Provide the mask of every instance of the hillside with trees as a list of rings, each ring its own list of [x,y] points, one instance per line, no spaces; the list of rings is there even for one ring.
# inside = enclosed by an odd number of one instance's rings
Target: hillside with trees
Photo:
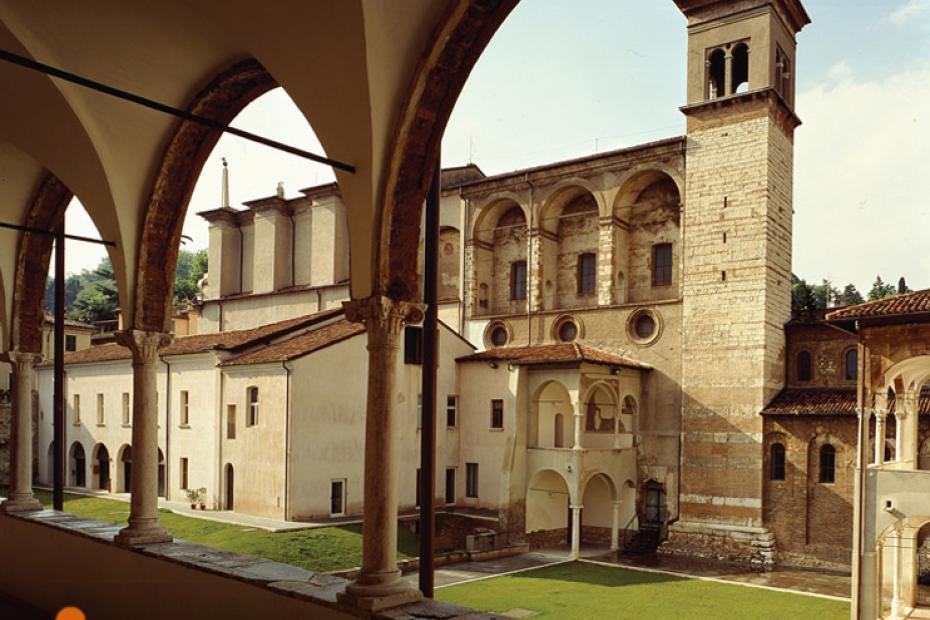
[[[83,270],[79,273],[68,275],[65,281],[65,314],[68,319],[89,323],[97,321],[115,319],[119,303],[118,293],[110,258],[105,256],[94,270]],[[180,249],[175,275],[174,296],[175,306],[185,306],[190,304],[198,295],[198,283],[207,271],[208,264],[207,249],[191,251]],[[45,307],[50,313],[54,308],[54,278],[48,278],[45,296]]]
[[[852,305],[891,297],[912,291],[907,285],[904,277],[900,278],[897,286],[885,282],[879,274],[865,298],[858,290],[854,284],[848,284],[841,290],[833,286],[829,280],[825,279],[819,284],[810,284],[792,274],[792,313],[809,312],[830,307],[838,307]]]

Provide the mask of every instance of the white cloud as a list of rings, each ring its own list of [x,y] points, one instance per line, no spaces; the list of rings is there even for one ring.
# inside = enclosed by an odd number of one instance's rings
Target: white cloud
[[[930,66],[872,81],[832,80],[798,94],[798,111],[805,124],[796,133],[795,183],[794,268],[797,274],[815,282],[826,276],[839,286],[851,281],[861,288],[870,286],[877,274],[894,283],[903,274],[912,288],[930,287],[930,264],[926,250],[930,245],[930,205],[925,188],[930,158],[930,119],[925,102],[930,98]]]
[[[827,73],[828,79],[832,82],[844,83],[853,81],[853,70],[846,61],[840,61],[829,68]]]
[[[897,25],[903,25],[909,20],[930,10],[930,0],[909,0],[903,4],[889,14],[888,20]]]

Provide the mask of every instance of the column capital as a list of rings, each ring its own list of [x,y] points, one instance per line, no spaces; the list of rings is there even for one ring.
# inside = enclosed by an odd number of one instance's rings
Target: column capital
[[[371,331],[384,332],[394,336],[398,335],[405,325],[422,322],[425,306],[416,302],[398,301],[378,295],[374,295],[367,298],[342,302],[347,320],[364,324]]]
[[[14,349],[4,354],[4,358],[14,367],[14,371],[19,372],[32,368],[42,361],[42,355],[39,353],[23,351]]]
[[[159,349],[173,342],[173,335],[162,332],[129,329],[115,332],[115,339],[117,343],[127,348],[132,352],[133,364],[155,363]]]

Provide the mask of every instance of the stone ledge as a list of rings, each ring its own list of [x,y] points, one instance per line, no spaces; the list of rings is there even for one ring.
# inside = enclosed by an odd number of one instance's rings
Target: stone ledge
[[[372,614],[359,609],[338,603],[337,598],[350,582],[343,578],[252,556],[243,555],[180,540],[137,547],[120,547],[113,540],[122,527],[100,521],[80,518],[72,514],[48,509],[33,512],[12,514],[4,516],[68,532],[123,551],[181,565],[189,569],[203,571],[282,594],[362,618],[402,620],[428,618],[455,620],[489,620],[503,617],[441,602],[428,600]]]

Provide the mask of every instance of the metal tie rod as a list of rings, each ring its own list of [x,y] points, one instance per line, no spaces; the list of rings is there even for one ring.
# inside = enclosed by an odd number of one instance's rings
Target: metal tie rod
[[[316,154],[246,131],[213,120],[187,111],[86,78],[5,50],[0,49],[0,60],[23,67],[54,77],[127,101],[173,116],[276,149],[351,173],[355,173],[355,166]]]
[[[57,233],[49,230],[40,229],[26,226],[13,224],[4,222],[0,222],[0,228],[4,228],[48,236],[55,237]],[[72,240],[99,244],[115,248],[116,244],[114,241],[98,239],[75,235],[65,234],[64,238]]]

